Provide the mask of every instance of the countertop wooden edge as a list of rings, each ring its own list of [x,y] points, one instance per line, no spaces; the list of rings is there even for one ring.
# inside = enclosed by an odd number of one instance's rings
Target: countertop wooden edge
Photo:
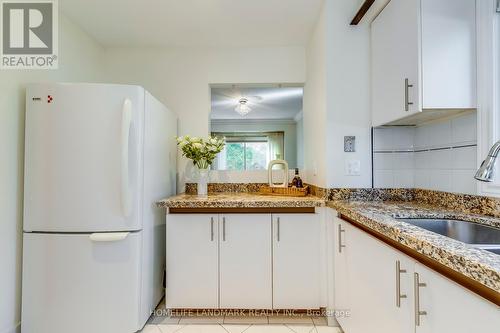
[[[500,293],[469,277],[464,275],[441,263],[411,248],[401,244],[393,239],[358,222],[340,213],[340,218],[383,242],[388,245],[405,254],[426,266],[476,294],[499,306],[500,306]]]
[[[289,213],[315,213],[317,207],[193,207],[172,207],[168,208],[168,214],[196,214],[219,213],[249,214],[268,213],[280,213],[284,214]]]

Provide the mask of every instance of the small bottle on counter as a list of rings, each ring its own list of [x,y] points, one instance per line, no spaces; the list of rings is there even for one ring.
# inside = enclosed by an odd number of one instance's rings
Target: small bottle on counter
[[[295,168],[295,176],[292,181],[292,187],[301,188],[303,188],[303,182],[299,175],[299,169],[297,168]]]

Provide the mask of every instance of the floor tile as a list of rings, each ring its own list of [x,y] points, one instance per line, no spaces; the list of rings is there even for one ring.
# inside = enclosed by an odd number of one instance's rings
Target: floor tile
[[[216,324],[208,325],[198,325],[195,324],[191,325],[187,325],[175,332],[178,333],[227,333],[227,331],[220,325],[214,325]]]
[[[311,318],[305,315],[296,315],[292,316],[288,315],[280,315],[276,316],[268,316],[269,324],[308,324],[312,325],[314,324]]]
[[[224,320],[224,317],[220,316],[219,317],[213,316],[184,316],[180,318],[179,324],[222,324]]]
[[[284,325],[253,325],[247,329],[244,333],[294,333],[294,331]]]
[[[286,325],[289,329],[295,333],[316,333],[316,330],[314,325],[297,325],[291,324],[293,325],[287,324]]]
[[[342,333],[342,331],[340,328],[336,327],[320,326],[318,326],[316,327],[317,333]]]
[[[247,330],[251,325],[243,325],[227,324],[223,324],[222,327],[229,333],[241,333]]]
[[[158,325],[163,324],[163,325],[170,324],[179,324],[181,317],[161,316],[152,316],[149,321],[148,323],[150,324],[154,324]]]
[[[268,318],[265,316],[252,316],[248,315],[244,316],[228,316],[226,315],[224,319],[224,324],[268,324]]]
[[[325,317],[312,317],[312,322],[313,320],[314,325],[319,326],[327,326],[327,318]]]
[[[162,333],[158,327],[157,325],[149,324],[148,324],[139,332],[144,333]]]
[[[158,325],[158,327],[161,332],[162,333],[172,333],[177,332],[186,325]]]

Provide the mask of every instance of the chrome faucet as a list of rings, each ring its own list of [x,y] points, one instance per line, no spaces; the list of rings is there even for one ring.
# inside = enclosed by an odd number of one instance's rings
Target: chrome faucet
[[[477,171],[474,178],[480,181],[487,182],[492,182],[494,177],[494,171],[495,167],[496,159],[500,151],[500,141],[497,141],[491,148],[486,158],[482,163],[480,167]]]

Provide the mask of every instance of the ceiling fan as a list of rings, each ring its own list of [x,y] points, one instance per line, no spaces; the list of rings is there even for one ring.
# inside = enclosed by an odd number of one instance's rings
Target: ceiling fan
[[[234,109],[239,115],[244,116],[252,111],[251,104],[257,104],[264,99],[260,96],[248,96],[243,94],[235,89],[229,94],[227,93],[218,92],[219,96],[226,100],[220,100],[212,103],[213,105],[222,106],[228,106],[230,107],[234,105]]]

